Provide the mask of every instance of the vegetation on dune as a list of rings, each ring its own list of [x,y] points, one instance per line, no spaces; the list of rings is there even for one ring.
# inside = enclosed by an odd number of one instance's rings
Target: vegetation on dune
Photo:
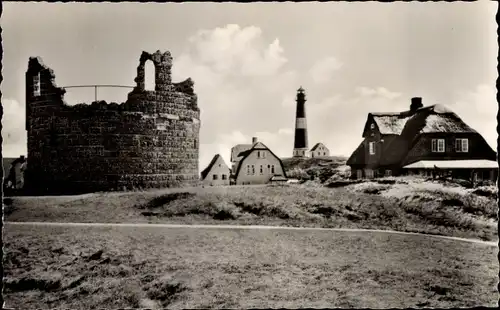
[[[309,158],[291,158],[283,159],[283,163],[286,171],[287,177],[303,181],[312,180],[317,180],[323,183],[335,175],[340,175],[342,178],[347,176],[345,163],[346,163],[347,158],[343,157],[337,157],[333,156],[331,157]]]
[[[449,191],[436,189],[412,188],[407,180],[383,179],[375,182],[358,182],[343,188],[310,187],[304,186],[223,188],[185,193],[178,199],[171,199],[171,194],[167,193],[153,199],[169,201],[167,203],[148,208],[144,215],[154,215],[158,218],[172,218],[197,216],[200,221],[207,220],[230,221],[231,223],[260,224],[277,220],[283,225],[358,228],[385,229],[479,238],[492,241],[497,237],[493,226],[487,224],[487,220],[495,220],[497,216],[496,200],[478,195],[471,191]],[[405,186],[407,193],[400,191],[396,186]],[[145,209],[150,202],[135,207]],[[399,195],[390,194],[391,189]]]
[[[318,181],[308,181],[300,185],[272,186],[247,186],[213,187],[120,193],[102,193],[84,196],[32,198],[24,197],[12,198],[5,213],[7,221],[114,222],[213,224],[274,225],[343,228],[386,229],[492,240],[497,240],[496,222],[497,218],[497,187],[487,186],[471,189],[438,181],[432,181],[414,177],[392,177],[372,180],[343,180],[332,181],[325,186]]]

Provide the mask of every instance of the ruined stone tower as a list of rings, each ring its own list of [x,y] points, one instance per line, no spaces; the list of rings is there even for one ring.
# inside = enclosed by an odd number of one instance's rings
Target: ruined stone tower
[[[296,100],[297,104],[296,111],[295,137],[294,142],[293,157],[306,157],[308,150],[308,144],[307,127],[305,105],[306,100],[304,90],[301,86],[297,92],[297,96]]]
[[[180,83],[172,83],[171,76],[172,58],[170,52],[162,53],[158,51],[152,54],[143,51],[137,69],[136,86],[128,95],[127,101],[121,104],[101,102],[94,102],[90,104],[67,105],[63,100],[65,89],[56,86],[54,72],[44,64],[40,58],[30,58],[26,75],[26,128],[28,135],[28,169],[25,176],[27,189],[32,192],[53,193],[99,191],[115,190],[119,189],[172,187],[196,185],[198,181],[199,136],[200,124],[200,111],[197,105],[197,97],[193,90],[194,83],[190,78]],[[155,91],[144,90],[145,64],[148,60],[153,62],[155,70]]]

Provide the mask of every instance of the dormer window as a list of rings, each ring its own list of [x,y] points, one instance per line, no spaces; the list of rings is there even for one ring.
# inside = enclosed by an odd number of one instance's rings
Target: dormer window
[[[39,96],[41,95],[40,84],[40,71],[39,73],[33,76],[33,96]]]
[[[433,152],[437,152],[441,153],[445,152],[445,140],[443,139],[432,139],[431,150]]]
[[[468,139],[464,138],[459,138],[458,140],[457,138],[455,144],[456,152],[468,152]]]

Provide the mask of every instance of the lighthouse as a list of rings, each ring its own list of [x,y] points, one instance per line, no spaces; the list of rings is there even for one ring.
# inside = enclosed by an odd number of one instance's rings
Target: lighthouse
[[[296,112],[295,135],[293,154],[293,157],[306,157],[308,149],[308,144],[307,129],[305,108],[305,104],[306,100],[304,90],[301,85],[297,92],[297,96],[296,100],[297,104]]]

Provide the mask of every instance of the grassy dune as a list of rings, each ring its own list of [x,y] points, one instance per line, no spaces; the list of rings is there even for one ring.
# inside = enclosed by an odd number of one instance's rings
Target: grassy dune
[[[12,226],[7,224],[5,228],[5,284],[4,295],[6,306],[18,309],[51,308],[94,309],[101,308],[114,309],[127,307],[140,308],[236,308],[365,307],[379,308],[432,307],[446,308],[451,307],[495,306],[498,299],[496,287],[498,274],[497,247],[449,240],[438,240],[423,236],[391,235],[380,233],[354,233],[350,232],[200,229],[170,228],[109,228]]]
[[[417,182],[382,180],[375,182],[368,182],[335,188],[320,186],[297,185],[280,187],[264,186],[238,186],[214,188],[200,188],[120,193],[103,193],[69,197],[19,197],[7,202],[6,221],[93,222],[187,223],[304,226],[313,227],[388,229],[401,231],[426,233],[497,241],[497,207],[495,193],[486,191],[470,190],[425,182]]]

